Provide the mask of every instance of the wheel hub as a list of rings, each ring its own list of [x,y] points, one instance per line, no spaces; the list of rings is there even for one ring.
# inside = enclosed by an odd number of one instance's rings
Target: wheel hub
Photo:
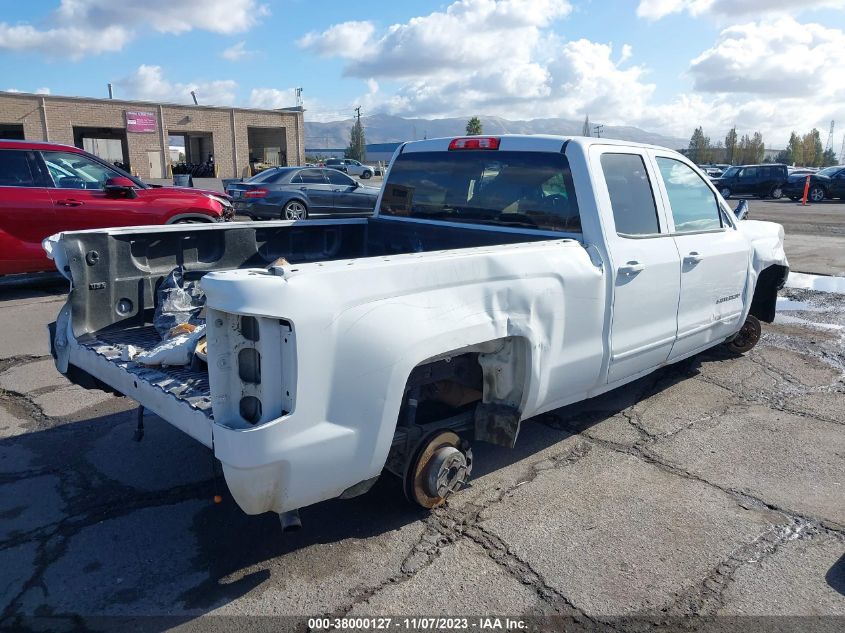
[[[426,470],[426,482],[425,491],[429,496],[444,498],[459,488],[467,478],[467,462],[463,453],[452,445],[437,450],[433,456]]]

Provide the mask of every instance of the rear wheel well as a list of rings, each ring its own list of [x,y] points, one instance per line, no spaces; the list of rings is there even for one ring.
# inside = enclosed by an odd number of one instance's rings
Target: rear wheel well
[[[765,322],[770,323],[774,320],[776,311],[776,303],[778,292],[784,285],[790,269],[783,265],[772,265],[761,271],[757,280],[750,309],[750,314]]]
[[[447,429],[468,440],[477,440],[512,447],[519,432],[522,401],[526,383],[528,360],[528,347],[522,338],[508,337],[444,353],[421,363],[412,370],[405,387],[393,442],[385,468],[397,475],[402,476],[420,441],[436,430]]]

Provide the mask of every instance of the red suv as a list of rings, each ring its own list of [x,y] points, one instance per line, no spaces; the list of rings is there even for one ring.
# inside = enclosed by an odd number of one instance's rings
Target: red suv
[[[0,275],[54,270],[54,265],[42,250],[41,240],[57,232],[107,227],[190,222],[212,222],[231,219],[234,213],[228,196],[215,192],[189,188],[163,187],[146,184],[123,171],[76,147],[43,142],[0,140]]]

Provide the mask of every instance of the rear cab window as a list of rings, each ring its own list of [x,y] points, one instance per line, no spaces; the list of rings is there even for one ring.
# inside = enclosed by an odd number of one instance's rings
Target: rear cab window
[[[466,223],[486,224],[574,233],[581,233],[581,222],[569,165],[565,156],[559,153],[515,151],[435,151],[401,153],[393,163],[381,198],[380,215]]]

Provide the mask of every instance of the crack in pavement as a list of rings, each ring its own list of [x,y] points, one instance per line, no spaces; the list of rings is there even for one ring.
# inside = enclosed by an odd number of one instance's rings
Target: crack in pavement
[[[399,572],[378,585],[354,591],[353,602],[327,616],[331,618],[347,616],[355,607],[364,603],[389,586],[409,581],[418,573],[432,564],[440,555],[444,548],[451,546],[460,539],[467,539],[479,546],[503,571],[523,585],[531,588],[543,604],[551,608],[556,615],[566,616],[574,622],[584,621],[594,623],[598,622],[580,609],[568,598],[555,589],[527,562],[516,556],[501,538],[485,530],[481,524],[480,516],[484,511],[500,502],[518,488],[530,483],[544,471],[567,466],[575,463],[590,453],[591,445],[587,442],[582,442],[561,454],[545,458],[531,464],[527,476],[517,476],[517,481],[499,491],[497,495],[481,504],[469,503],[465,509],[456,509],[446,505],[433,509],[428,517],[424,520],[425,530],[400,565]]]
[[[665,615],[715,615],[719,608],[725,606],[725,592],[734,581],[735,574],[741,568],[746,565],[759,563],[773,555],[783,547],[796,540],[809,540],[822,533],[832,533],[815,522],[807,521],[802,518],[791,518],[788,524],[775,525],[752,541],[739,547],[713,568],[700,584],[681,595],[670,605],[662,610]],[[845,542],[845,536],[834,532],[837,539]]]
[[[49,355],[40,355],[24,354],[0,359],[0,374],[12,368],[23,366],[36,362],[46,360],[53,357]]]
[[[16,628],[25,616],[18,611],[22,597],[32,588],[40,587],[45,594],[49,594],[43,579],[49,567],[64,555],[71,539],[84,529],[103,522],[123,517],[138,510],[176,504],[197,499],[209,499],[214,489],[214,482],[209,480],[175,487],[164,491],[139,492],[134,489],[115,491],[98,494],[99,502],[64,518],[59,521],[19,535],[5,541],[0,550],[7,549],[34,540],[38,540],[37,551],[32,573],[16,595],[12,597],[0,615],[0,629],[12,622]],[[79,496],[83,501],[87,498],[83,491]],[[63,489],[75,485],[63,483]],[[130,488],[116,483],[114,487]],[[64,500],[67,493],[64,489],[61,494]]]

